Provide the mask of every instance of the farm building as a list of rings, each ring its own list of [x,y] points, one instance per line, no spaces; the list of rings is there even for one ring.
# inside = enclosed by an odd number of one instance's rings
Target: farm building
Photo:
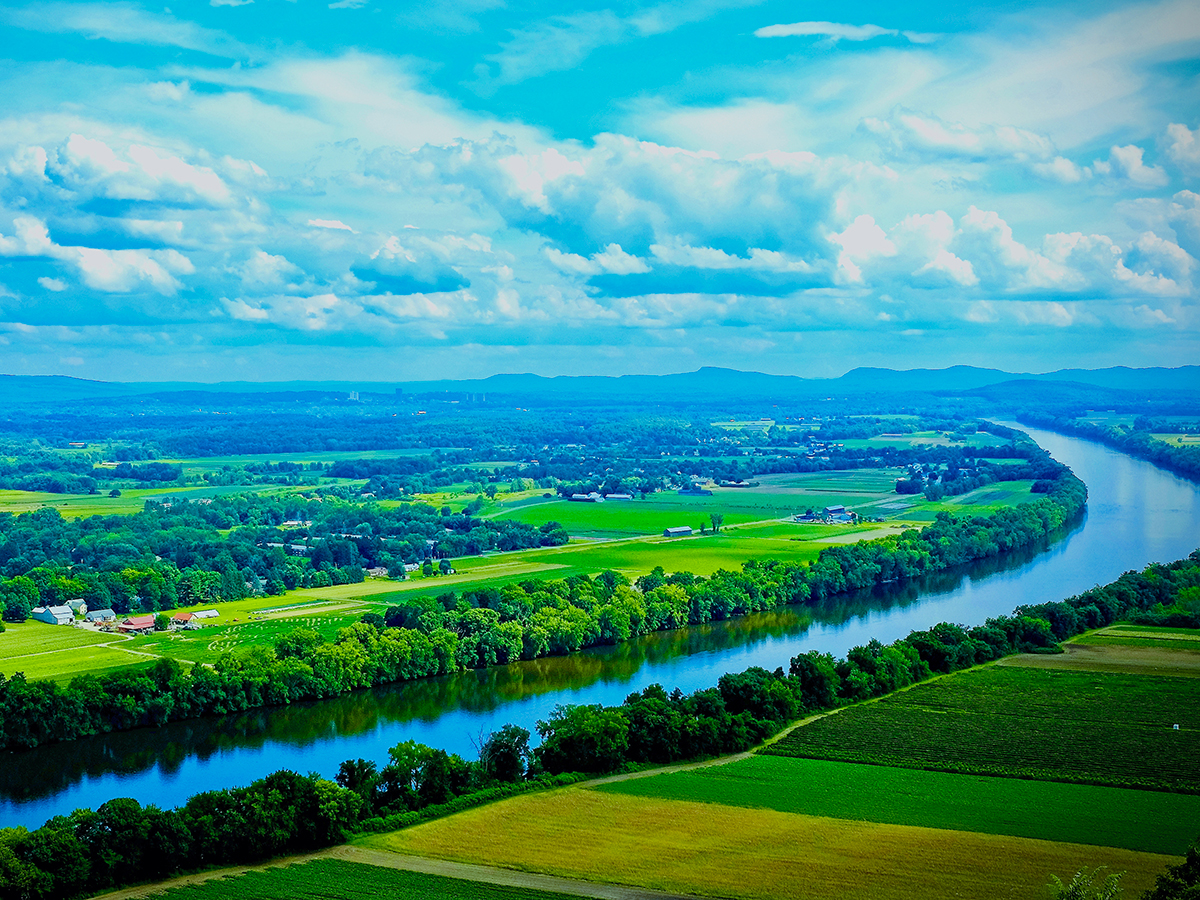
[[[828,506],[823,509],[823,515],[826,517],[831,517],[841,515],[845,515],[847,511],[844,505],[838,505],[834,506]]]
[[[690,485],[680,489],[678,493],[682,495],[703,496],[713,496],[713,492],[711,490],[703,488],[695,484]]]
[[[194,612],[192,615],[194,619],[198,619],[202,620],[219,618],[220,612],[214,609],[207,609]]]
[[[571,495],[569,500],[576,502],[590,502],[594,503],[603,502],[604,498],[597,492],[593,491],[588,493],[576,493]]]
[[[82,598],[78,598],[67,601],[66,605],[77,615],[82,615],[87,613],[88,609],[86,602]]]
[[[689,526],[667,527],[663,533],[663,537],[673,537],[690,536],[694,533],[692,528]]]
[[[386,567],[373,567],[365,570],[365,573],[368,577],[379,578],[387,577],[388,571]]]
[[[171,617],[171,624],[176,627],[185,627],[193,620],[193,614],[189,612],[180,612]]]
[[[604,495],[604,500],[633,500],[633,495],[626,493],[610,493]]]
[[[42,606],[32,609],[31,616],[35,620],[54,625],[69,625],[74,623],[75,617],[73,611],[67,606]]]
[[[92,610],[87,612],[85,617],[88,622],[97,624],[114,622],[116,619],[116,615],[113,609],[102,609],[98,610]]]
[[[137,634],[148,633],[154,630],[154,615],[150,614],[136,616],[131,616],[127,618],[117,626],[118,630],[124,633]]]

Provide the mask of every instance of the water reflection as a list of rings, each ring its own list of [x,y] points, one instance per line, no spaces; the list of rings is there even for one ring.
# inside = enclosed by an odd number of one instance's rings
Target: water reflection
[[[912,606],[928,595],[955,590],[965,581],[1020,568],[1082,525],[1082,521],[1046,542],[1000,558],[980,561],[955,570],[830,598],[811,605],[784,607],[723,622],[651,634],[617,646],[361,691],[334,699],[251,711],[219,718],[172,723],[159,728],[117,733],[5,755],[0,775],[0,797],[18,804],[56,795],[87,779],[108,775],[127,776],[152,770],[168,780],[178,775],[189,760],[204,762],[237,750],[260,751],[271,745],[308,746],[317,742],[377,733],[395,723],[434,723],[456,710],[475,715],[491,713],[530,697],[580,691],[597,684],[628,685],[646,668],[657,669],[672,660],[749,648],[803,635],[815,624],[832,627],[877,612]]]

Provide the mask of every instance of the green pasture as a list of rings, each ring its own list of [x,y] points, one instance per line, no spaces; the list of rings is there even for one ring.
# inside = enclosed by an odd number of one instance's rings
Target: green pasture
[[[87,674],[96,675],[119,670],[126,670],[153,663],[153,659],[119,649],[130,642],[122,640],[111,644],[90,645],[38,655],[26,656],[0,662],[0,671],[8,677],[20,671],[29,680],[47,680],[65,684],[77,676]]]
[[[47,507],[56,509],[65,518],[78,518],[96,515],[125,515],[142,511],[147,500],[165,500],[177,497],[183,499],[197,499],[225,494],[253,492],[266,494],[295,492],[298,488],[270,485],[189,486],[180,487],[122,488],[120,497],[110,497],[105,489],[96,494],[64,494],[0,489],[0,513],[7,512],[17,514]]]
[[[779,519],[833,505],[843,505],[853,510],[864,506],[863,515],[888,515],[888,510],[877,510],[881,502],[896,498],[894,482],[905,474],[899,469],[759,476],[754,479],[759,485],[747,488],[711,487],[712,495],[691,495],[672,491],[653,494],[644,499],[606,501],[601,503],[579,503],[555,497],[548,499],[533,491],[501,498],[499,502],[482,510],[484,515],[537,525],[556,520],[573,536],[607,538],[661,534],[665,528],[687,525],[697,530],[702,522],[708,528],[710,513],[723,514],[725,527]]]
[[[1160,441],[1176,446],[1200,446],[1200,435],[1175,433],[1163,434],[1156,433],[1151,436]]]
[[[92,631],[88,629],[48,624],[30,619],[23,623],[6,623],[6,630],[0,634],[0,664],[12,658],[37,653],[42,653],[89,645],[109,643],[121,639],[118,635]]]
[[[567,895],[520,887],[487,884],[404,870],[331,859],[316,859],[304,863],[221,877],[170,889],[155,895],[166,900],[353,900],[386,897],[392,900],[567,900]]]
[[[1151,626],[1114,626],[1072,639],[1072,643],[1105,646],[1117,645],[1172,650],[1200,651],[1200,630]]]
[[[770,754],[987,775],[1144,788],[1200,794],[1200,771],[1194,763],[1200,756],[1200,679],[991,665],[953,674],[829,715],[794,731],[762,752]]]
[[[1195,838],[1200,821],[1200,796],[1109,787],[956,774],[821,760],[759,755],[732,763],[604,784],[594,789],[602,792],[767,809],[814,816],[1014,836],[1181,855]]]

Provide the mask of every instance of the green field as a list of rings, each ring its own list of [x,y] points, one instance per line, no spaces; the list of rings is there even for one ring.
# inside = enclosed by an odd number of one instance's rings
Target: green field
[[[945,677],[815,720],[762,752],[775,755],[816,758],[934,770],[1200,793],[1200,679],[996,666],[986,666]]]
[[[156,895],[168,900],[348,900],[386,897],[392,900],[566,900],[566,895],[531,889],[494,885],[334,859],[317,859],[301,864],[250,872],[171,889]]]
[[[817,816],[966,831],[1125,848],[1131,850],[1182,855],[1200,831],[1200,796],[1099,786],[988,777],[819,760],[760,755],[733,763],[605,784],[595,790],[638,796],[768,809]]]
[[[359,839],[362,847],[688,894],[744,900],[909,900],[918,897],[988,900],[1044,897],[1051,872],[1067,880],[1081,867],[1105,866],[1127,873],[1122,883],[1133,898],[1176,858],[1119,848],[954,830],[817,816],[725,804],[663,799],[575,787],[523,795],[394,832]]]
[[[1164,628],[1156,626],[1139,626],[1126,625],[1111,627],[1072,639],[1072,643],[1099,646],[1115,645],[1152,648],[1170,650],[1181,650],[1200,651],[1200,630],[1193,629]]]
[[[981,432],[967,435],[958,435],[945,432],[925,431],[905,434],[885,434],[865,439],[849,439],[834,441],[849,449],[892,446],[913,447],[922,445],[931,446],[944,446],[983,447],[1006,446],[1012,442],[1008,439]]]

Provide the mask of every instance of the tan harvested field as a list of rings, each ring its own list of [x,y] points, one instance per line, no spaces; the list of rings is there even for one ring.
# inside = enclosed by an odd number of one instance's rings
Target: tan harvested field
[[[1109,848],[975,833],[822,818],[768,810],[630,796],[576,788],[517,797],[398,832],[372,836],[356,843],[369,848],[672,892],[752,900],[900,900],[916,896],[990,900],[1043,897],[1050,873],[1067,879],[1081,867],[1105,866],[1127,873],[1122,883],[1132,897],[1148,887],[1173,857]]]
[[[1020,666],[1043,669],[1062,669],[1132,674],[1146,674],[1189,677],[1200,677],[1200,652],[1113,644],[1087,644],[1065,643],[1062,655],[1023,654],[1002,659],[995,664],[1001,666]]]

